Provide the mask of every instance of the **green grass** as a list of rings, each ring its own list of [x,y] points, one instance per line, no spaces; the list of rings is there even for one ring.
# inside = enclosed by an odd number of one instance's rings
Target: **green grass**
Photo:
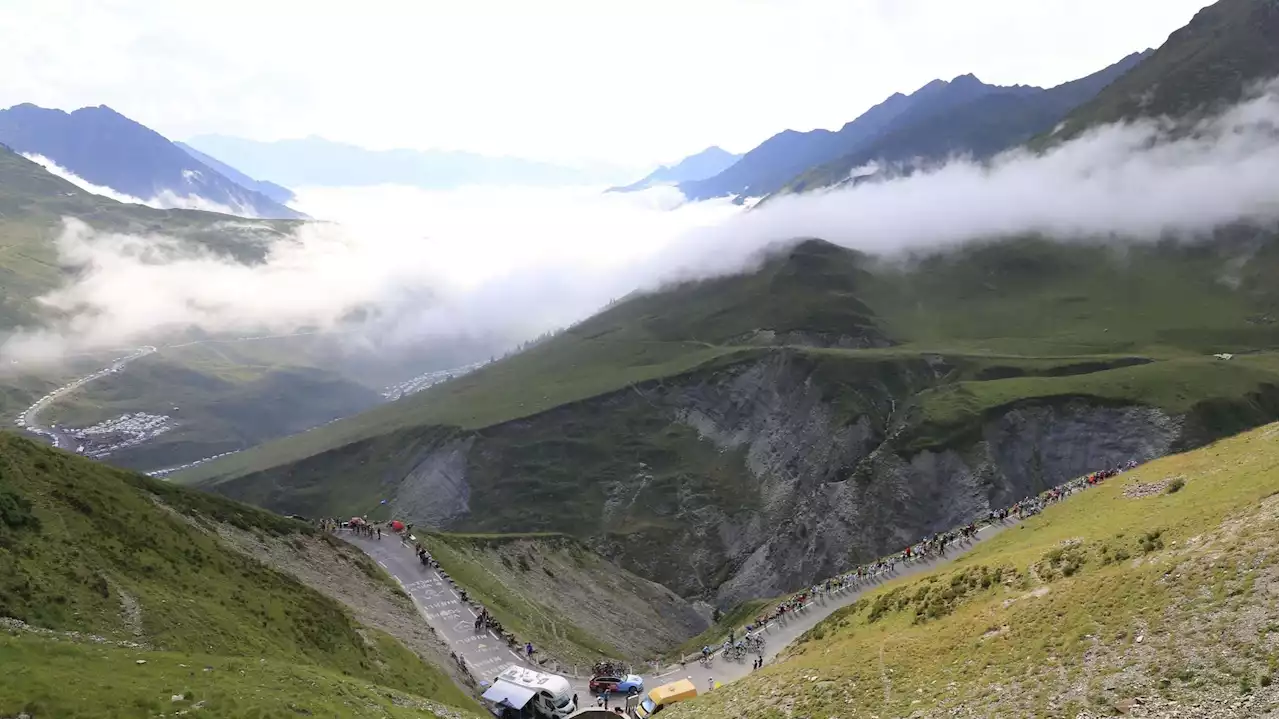
[[[1189,453],[1163,458],[1051,507],[1042,514],[987,541],[948,566],[927,575],[895,581],[837,612],[806,634],[779,664],[673,711],[672,718],[723,716],[728,705],[748,719],[783,717],[776,699],[780,689],[795,715],[904,716],[919,709],[942,716],[963,704],[970,710],[1032,717],[1072,715],[1083,708],[1110,714],[1115,703],[1134,696],[1161,697],[1191,702],[1249,699],[1256,686],[1272,685],[1276,678],[1274,600],[1270,591],[1276,580],[1276,516],[1277,426],[1272,424]],[[1183,480],[1177,493],[1160,492],[1137,500],[1125,495],[1127,485]]]
[[[754,623],[756,618],[778,602],[773,599],[756,599],[742,602],[720,616],[720,620],[700,634],[686,641],[669,655],[670,659],[677,660],[700,651],[703,646],[719,647],[732,631],[739,637],[743,636],[747,624]]]
[[[67,641],[53,641],[36,635],[0,635],[0,662],[7,668],[0,680],[0,713],[13,717],[24,711],[35,717],[95,718],[145,718],[184,710],[197,715],[251,719],[270,719],[303,715],[369,717],[422,717],[421,708],[443,704],[476,709],[474,702],[449,685],[423,686],[407,675],[404,683],[417,691],[393,691],[341,672],[293,662],[205,654],[150,651]],[[417,658],[406,653],[389,653],[387,659],[398,663],[406,676]],[[389,639],[379,636],[374,640],[385,645]],[[422,698],[436,696],[434,704]]]
[[[304,431],[316,425],[373,407],[383,401],[375,390],[360,385],[332,369],[303,366],[304,358],[292,367],[283,362],[256,364],[243,353],[231,354],[223,347],[195,346],[174,351],[166,350],[133,361],[124,372],[100,378],[48,409],[41,419],[61,426],[84,427],[127,413],[142,411],[171,417],[177,427],[155,439],[113,455],[110,461],[118,465],[143,470],[158,469],[248,447],[269,439]]]
[[[57,452],[5,433],[0,440],[0,614],[57,631],[91,632],[114,640],[144,641],[158,651],[246,658],[315,667],[394,689],[457,703],[463,696],[440,669],[425,664],[397,643],[357,624],[343,607],[292,579],[224,546],[214,535],[195,526],[201,521],[224,522],[243,529],[277,535],[311,531],[309,526],[262,511]],[[121,607],[132,599],[141,609],[133,620]]]
[[[494,572],[486,568],[473,549],[490,547],[495,543],[504,545],[521,540],[533,540],[539,544],[552,543],[543,551],[555,551],[557,545],[577,543],[568,537],[546,534],[517,534],[501,537],[478,535],[446,535],[432,533],[422,537],[424,544],[446,572],[501,621],[505,629],[513,633],[523,641],[530,641],[544,653],[568,662],[586,666],[601,658],[622,656],[622,652],[602,638],[584,631],[568,616],[560,613],[537,598],[514,591]],[[578,551],[588,551],[578,545]]]
[[[1012,357],[1019,362],[1121,356],[1161,359],[1276,348],[1276,279],[1267,269],[1276,263],[1274,232],[1227,227],[1208,244],[1114,245],[1054,242],[1033,236],[978,243],[957,249],[920,254],[901,262],[882,261],[819,242],[807,242],[767,261],[755,273],[688,283],[625,299],[592,318],[528,350],[460,379],[301,436],[291,437],[196,468],[175,478],[177,482],[216,482],[300,460],[334,448],[413,427],[443,425],[469,430],[495,426],[649,383],[755,358],[781,345],[860,346],[871,356],[888,351],[899,357],[933,354]]]
[[[609,659],[633,664],[638,672],[645,662],[665,655],[706,627],[706,619],[686,601],[667,590],[607,560],[582,541],[569,535],[545,533],[489,534],[429,533],[418,535],[449,575],[496,615],[520,642],[532,641],[544,657],[551,657],[583,673],[596,660]]]
[[[586,340],[571,335],[565,339],[521,353],[519,362],[508,360],[492,364],[456,380],[301,435],[288,437],[176,475],[173,480],[189,484],[232,477],[309,457],[323,451],[409,428],[436,425],[478,428],[574,403],[635,384],[678,374],[733,352],[729,349],[682,342],[649,342],[636,345],[622,341]]]
[[[747,462],[751,445],[709,441],[680,413],[693,406],[717,415],[716,423],[755,422],[757,409],[740,402],[760,401],[769,412],[791,412],[799,402],[829,431],[847,431],[860,445],[839,459],[803,468],[807,480],[838,483],[856,477],[855,491],[878,492],[899,478],[860,458],[880,446],[888,463],[912,463],[920,451],[948,449],[969,476],[980,476],[982,428],[1015,407],[1154,408],[1173,416],[1175,449],[1191,447],[1272,419],[1276,416],[1275,232],[1228,227],[1207,243],[1169,243],[1132,247],[1055,243],[1031,236],[976,244],[888,263],[817,242],[805,242],[767,261],[756,274],[692,283],[630,298],[522,353],[461,379],[300,437],[261,447],[180,478],[238,499],[302,515],[416,511],[399,494],[404,478],[439,468],[427,458],[460,457],[468,491],[465,510],[440,521],[452,532],[564,532],[586,540],[625,568],[687,596],[710,596],[740,569],[744,549],[730,533],[706,528],[750,526],[767,506],[768,484],[792,470],[783,466],[762,477]],[[858,530],[857,557],[887,549],[894,521],[888,516]],[[1036,465],[1000,470],[1011,482],[1038,476]],[[1227,362],[1209,356],[1223,350],[1237,355]],[[1048,455],[1036,449],[1029,465]]]
[[[1188,25],[1174,32],[1153,55],[1069,115],[1062,129],[1050,137],[1041,138],[1041,143],[1074,137],[1090,127],[1140,117],[1180,117],[1200,111],[1219,108],[1240,99],[1248,80],[1274,78],[1278,59],[1276,35],[1269,29],[1277,23],[1276,3],[1248,0],[1221,0],[1198,12]]]
[[[1267,353],[1222,360],[1212,357],[1186,357],[1063,377],[1018,377],[980,381],[961,381],[926,390],[914,398],[921,414],[920,424],[911,434],[911,449],[965,444],[973,441],[984,420],[1018,403],[1052,404],[1058,402],[1080,401],[1117,406],[1139,405],[1159,408],[1172,415],[1212,413],[1211,424],[1219,434],[1246,429],[1275,416],[1276,353]]]
[[[63,217],[76,217],[97,230],[138,233],[158,233],[185,240],[213,252],[244,262],[262,261],[266,243],[298,225],[297,221],[273,220],[246,221],[214,213],[190,210],[158,210],[143,206],[126,204],[88,193],[5,148],[0,148],[0,227],[0,330],[23,324],[30,325],[47,315],[34,299],[58,286],[70,276],[59,264],[53,240],[61,232]]]

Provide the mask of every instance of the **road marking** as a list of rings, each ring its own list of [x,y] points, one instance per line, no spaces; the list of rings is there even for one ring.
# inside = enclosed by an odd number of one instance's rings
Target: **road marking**
[[[387,568],[387,566],[381,559],[377,560],[377,563],[385,569]]]

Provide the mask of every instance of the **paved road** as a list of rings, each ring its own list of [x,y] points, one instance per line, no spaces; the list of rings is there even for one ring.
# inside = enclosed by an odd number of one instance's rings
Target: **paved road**
[[[477,611],[461,601],[458,593],[439,571],[421,564],[411,547],[402,544],[396,535],[385,534],[381,540],[371,539],[344,532],[342,536],[366,552],[399,582],[414,601],[423,617],[465,662],[468,669],[476,679],[490,681],[508,665],[515,663],[528,667],[534,666],[508,647],[492,630],[477,632],[473,629]]]
[[[421,565],[411,547],[404,545],[394,535],[385,535],[381,540],[345,535],[347,539],[365,551],[401,583],[417,605],[424,618],[464,661],[476,680],[491,681],[506,666],[513,663],[534,668],[490,631],[479,633],[474,631],[475,610],[463,603],[451,585],[438,571]],[[786,647],[837,609],[848,605],[883,582],[928,571],[952,561],[979,543],[1016,524],[1011,518],[1007,523],[984,526],[974,540],[956,545],[946,556],[901,567],[880,582],[845,589],[815,600],[786,620],[771,623],[764,632],[766,663],[770,663]],[[751,673],[751,657],[738,664],[715,656],[709,668],[694,660],[684,666],[674,665],[659,671],[643,673],[646,689],[680,678],[689,678],[700,691],[706,691],[712,681],[727,684]],[[584,703],[590,703],[586,677],[568,677]]]
[[[49,439],[54,447],[67,450],[75,450],[78,442],[72,435],[53,426],[46,426],[40,423],[39,415],[56,401],[95,380],[122,371],[129,362],[157,351],[155,346],[144,346],[133,351],[128,355],[115,360],[112,364],[93,373],[77,379],[52,391],[39,399],[17,417],[15,423],[21,428]]]

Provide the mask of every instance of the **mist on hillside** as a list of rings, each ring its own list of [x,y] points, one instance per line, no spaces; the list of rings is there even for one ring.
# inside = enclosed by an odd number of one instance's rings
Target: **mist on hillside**
[[[148,199],[143,199],[119,192],[109,187],[98,185],[88,181],[43,155],[32,153],[22,153],[23,157],[40,165],[52,174],[65,180],[87,192],[114,200],[121,203],[147,206],[156,209],[185,209],[200,210],[249,217],[255,216],[246,208],[242,207],[232,208],[196,195],[181,196],[167,189]]]
[[[383,344],[482,332],[518,341],[585,317],[612,299],[671,280],[746,270],[764,247],[796,238],[817,237],[863,251],[889,254],[1034,231],[1063,239],[1113,237],[1117,242],[1193,236],[1242,219],[1275,228],[1280,179],[1276,82],[1272,81],[1248,100],[1191,128],[1157,120],[1100,128],[1038,155],[1016,150],[983,164],[960,158],[933,169],[816,194],[779,197],[749,211],[723,200],[686,204],[671,187],[627,195],[585,190],[470,189],[438,193],[399,187],[299,190],[298,210],[333,222],[309,223],[272,246],[264,264],[248,266],[162,238],[102,233],[70,218],[56,242],[61,260],[81,268],[77,279],[40,300],[61,319],[47,327],[23,329],[4,343],[3,353],[16,360],[139,342],[191,327],[214,333],[286,332],[300,328],[361,330]]]

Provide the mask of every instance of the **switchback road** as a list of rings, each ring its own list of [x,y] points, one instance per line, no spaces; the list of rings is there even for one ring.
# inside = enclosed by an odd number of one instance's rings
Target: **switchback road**
[[[461,600],[454,586],[436,570],[419,562],[412,548],[390,533],[378,540],[343,533],[345,537],[368,554],[405,588],[424,618],[464,662],[468,670],[479,681],[491,681],[508,665],[515,664],[544,671],[551,671],[530,663],[491,631],[475,632],[474,625],[477,610]],[[1012,519],[983,527],[974,539],[958,543],[945,556],[902,566],[879,581],[845,588],[814,600],[793,615],[770,623],[762,634],[765,640],[765,663],[770,663],[785,648],[836,610],[852,603],[866,592],[887,581],[926,572],[951,562],[979,543],[1018,523]],[[646,690],[680,678],[689,678],[702,693],[714,682],[729,683],[751,673],[751,657],[739,664],[716,656],[708,667],[693,659],[683,666],[676,664],[656,671],[638,672],[644,678]],[[587,667],[579,667],[576,672],[557,672],[567,676],[580,698],[580,706],[593,703],[587,688]]]

